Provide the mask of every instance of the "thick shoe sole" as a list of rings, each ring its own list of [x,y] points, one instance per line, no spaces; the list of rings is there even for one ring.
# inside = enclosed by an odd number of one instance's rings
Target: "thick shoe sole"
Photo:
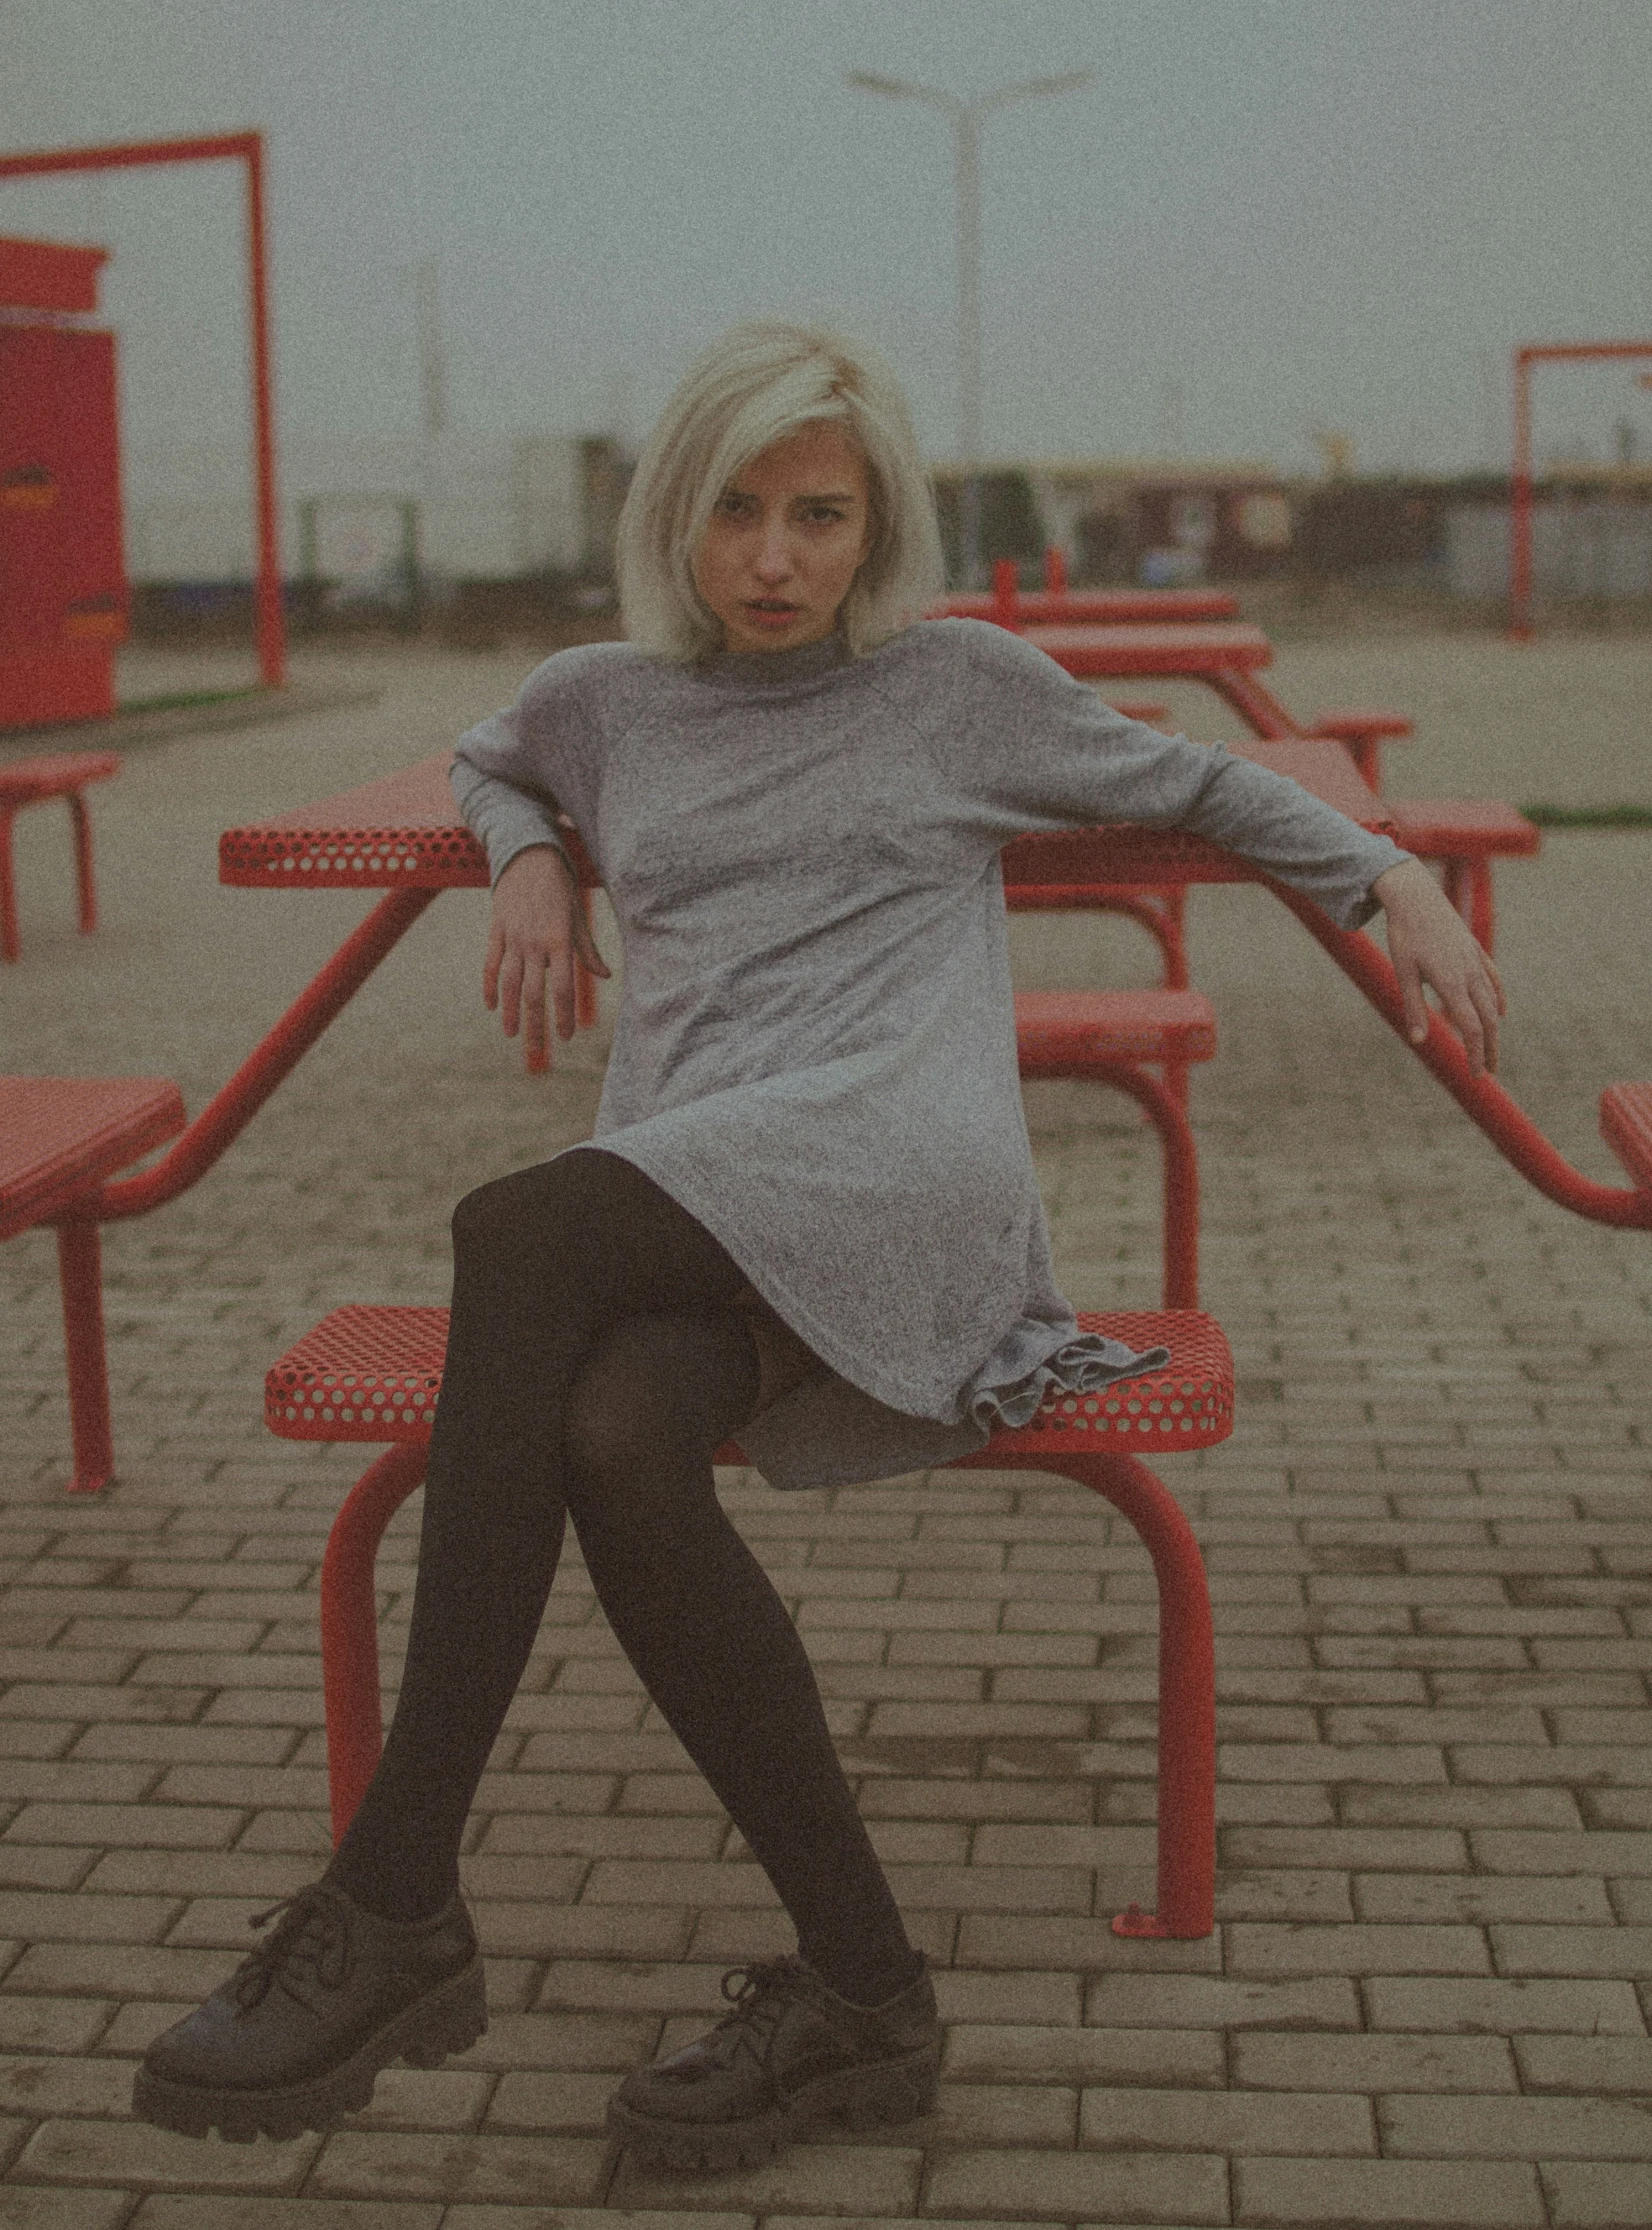
[[[328,2128],[344,2114],[370,2105],[378,2072],[400,2058],[420,2068],[436,2067],[450,2054],[468,2049],[487,2029],[484,1975],[480,1957],[403,2011],[336,2068],[297,2085],[267,2090],[215,2089],[177,2084],[140,2067],[134,2082],[133,2109],[135,2116],[184,2135],[205,2138],[215,2127],[226,2142],[249,2142],[259,2135],[278,2140]]]
[[[824,2076],[801,2088],[790,2100],[742,2121],[698,2125],[651,2115],[615,2097],[608,2103],[607,2122],[611,2132],[662,2168],[679,2172],[724,2172],[761,2165],[811,2128],[836,2122],[854,2130],[918,2120],[935,2111],[938,2095],[939,2047],[931,2048]]]

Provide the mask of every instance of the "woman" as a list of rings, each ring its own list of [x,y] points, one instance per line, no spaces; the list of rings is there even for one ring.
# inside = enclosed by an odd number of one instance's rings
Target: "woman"
[[[731,2014],[706,2038],[624,2082],[609,2109],[613,2128],[670,2163],[719,2167],[763,2157],[810,2119],[906,2120],[932,2105],[939,2050],[934,1998],[838,1766],[809,1664],[781,1601],[716,1502],[710,1453],[732,1434],[777,1487],[848,1482],[940,1462],[1031,1416],[1050,1385],[1088,1391],[1147,1360],[1079,1331],[1055,1283],[1019,1100],[999,848],[1015,834],[1114,819],[1182,826],[1226,844],[1313,896],[1347,927],[1383,908],[1415,1035],[1431,983],[1479,1066],[1492,1062],[1501,993],[1490,965],[1419,864],[1255,765],[1124,720],[1020,639],[978,622],[913,623],[941,581],[935,521],[903,399],[887,371],[827,333],[767,324],[729,334],[687,376],[642,456],[621,526],[620,585],[631,641],[561,652],[459,746],[454,788],[495,876],[483,997],[543,1067],[549,1007],[571,1035],[574,955],[602,974],[557,832],[565,811],[600,867],[623,933],[627,981],[593,1140],[474,1192],[457,1208],[450,1354],[430,1452],[415,1603],[401,1695],[379,1772],[331,1864],[234,1978],[150,2049],[134,2094],[138,2112],[186,2132],[291,2134],[367,2101],[378,2067],[464,2048],[486,2023],[475,1940],[458,1888],[457,1848],[478,1780],[533,1643],[570,1512],[599,1599],[650,1694],[761,1861],[797,1929],[799,1956],[746,1968]]]

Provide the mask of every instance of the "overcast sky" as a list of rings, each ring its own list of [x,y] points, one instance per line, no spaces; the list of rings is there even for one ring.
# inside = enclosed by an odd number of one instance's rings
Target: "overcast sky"
[[[1652,334],[1652,7],[1647,0],[0,0],[0,149],[263,127],[270,145],[279,406],[290,430],[396,432],[419,422],[412,266],[437,258],[454,421],[472,429],[641,431],[691,354],[730,321],[758,313],[830,318],[882,345],[906,379],[931,452],[954,451],[957,419],[952,146],[943,116],[848,89],[850,67],[921,80],[968,97],[1031,75],[1090,68],[1086,89],[995,113],[985,126],[985,422],[990,453],[1053,456],[1181,450],[1312,465],[1314,425],[1350,432],[1358,466],[1455,467],[1506,453],[1507,349],[1518,339]],[[235,434],[244,395],[238,174],[214,168],[0,187],[0,230],[106,241],[118,251],[105,296],[122,336],[132,441]],[[1652,451],[1652,395],[1621,368],[1543,374],[1538,446],[1607,453],[1624,417]]]

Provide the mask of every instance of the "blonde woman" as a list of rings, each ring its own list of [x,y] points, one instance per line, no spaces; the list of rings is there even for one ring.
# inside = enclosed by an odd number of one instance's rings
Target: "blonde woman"
[[[726,2167],[763,2158],[810,2121],[908,2121],[934,2103],[939,2039],[933,1993],[839,1768],[808,1659],[779,1597],[717,1503],[710,1456],[732,1434],[776,1487],[850,1483],[942,1461],[1029,1417],[1050,1385],[1086,1390],[1141,1368],[1145,1358],[1079,1330],[1055,1283],[1019,1100],[999,848],[1013,834],[1122,819],[1195,829],[1311,894],[1346,926],[1382,907],[1417,1031],[1430,982],[1478,1066],[1493,1060],[1501,993],[1490,965],[1420,865],[1254,764],[1124,720],[1023,641],[979,622],[918,620],[941,586],[935,521],[903,397],[885,368],[827,332],[769,324],[730,333],[689,372],[643,454],[621,526],[621,592],[631,640],[561,652],[459,745],[454,788],[495,876],[483,995],[536,1067],[572,1028],[574,955],[601,973],[557,831],[566,812],[600,867],[621,928],[626,979],[593,1140],[474,1192],[457,1207],[451,1348],[429,1459],[415,1603],[401,1695],[378,1774],[332,1862],[231,1981],[152,2047],[136,2085],[136,2110],[177,2130],[288,2135],[367,2102],[379,2067],[465,2048],[486,2024],[478,1954],[458,1885],[458,1845],[478,1781],[534,1641],[570,1513],[599,1599],[646,1688],[765,1869],[797,1931],[798,1953],[726,1977],[732,2010],[704,2039],[626,2079],[609,2108],[613,2129],[672,2165]]]

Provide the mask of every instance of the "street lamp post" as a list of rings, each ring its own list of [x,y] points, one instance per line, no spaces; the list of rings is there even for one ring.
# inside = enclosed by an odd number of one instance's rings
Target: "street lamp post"
[[[1013,102],[1074,90],[1090,80],[1089,70],[1027,80],[967,101],[947,91],[857,70],[846,73],[849,85],[890,98],[918,100],[943,111],[954,128],[957,277],[959,444],[962,469],[962,561],[965,587],[978,587],[981,576],[981,490],[978,469],[982,451],[982,359],[980,281],[981,235],[980,131],[985,113]]]

